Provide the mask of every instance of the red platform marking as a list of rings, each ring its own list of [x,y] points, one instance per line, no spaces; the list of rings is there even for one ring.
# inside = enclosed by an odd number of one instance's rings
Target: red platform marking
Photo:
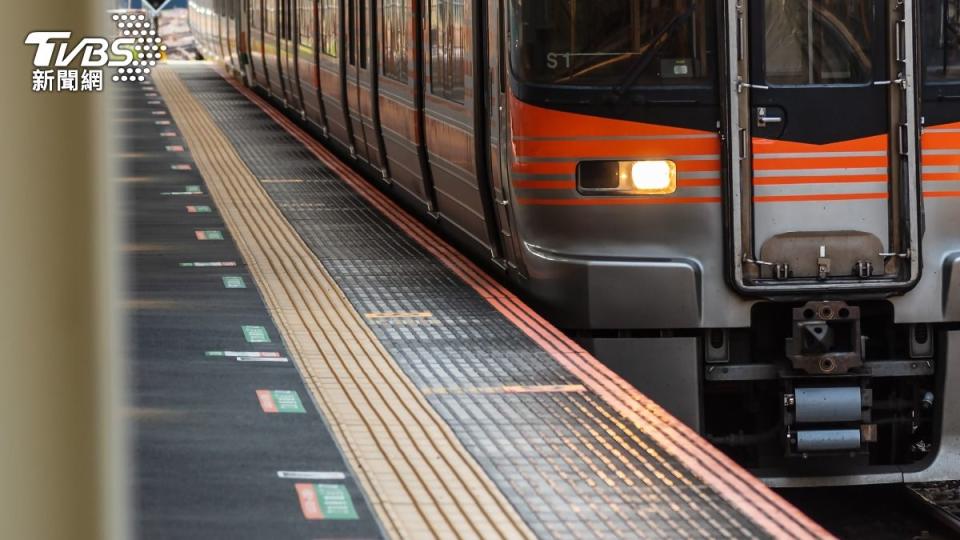
[[[256,393],[261,407],[264,413],[280,413],[273,398],[272,392],[269,390],[257,390]]]
[[[321,510],[319,501],[317,496],[317,492],[313,485],[308,483],[299,483],[295,484],[302,512],[305,518],[309,520],[323,520],[324,516]]]

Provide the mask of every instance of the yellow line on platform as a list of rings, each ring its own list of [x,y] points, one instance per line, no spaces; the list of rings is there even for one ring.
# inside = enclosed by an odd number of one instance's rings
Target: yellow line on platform
[[[302,239],[295,232],[201,104],[195,100],[170,67],[159,67],[153,75],[157,86],[182,131],[206,184],[250,269],[316,403],[322,411],[377,515],[390,536],[405,538],[533,538],[533,534],[509,503],[407,376],[401,370]]]

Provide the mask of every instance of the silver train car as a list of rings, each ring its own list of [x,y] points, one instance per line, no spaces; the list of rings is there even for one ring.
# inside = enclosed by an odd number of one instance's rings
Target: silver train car
[[[220,59],[232,74],[268,97],[383,188],[509,280],[549,317],[636,385],[774,486],[909,482],[960,478],[960,3],[950,0],[352,0],[193,0],[189,20],[204,56]]]

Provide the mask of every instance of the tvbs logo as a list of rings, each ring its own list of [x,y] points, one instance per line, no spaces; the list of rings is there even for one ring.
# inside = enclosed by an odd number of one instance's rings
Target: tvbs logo
[[[70,43],[74,34],[67,31],[40,31],[28,33],[24,44],[35,47],[33,62],[33,88],[34,92],[71,91],[89,92],[103,90],[103,68],[116,68],[116,73],[111,79],[116,82],[143,82],[161,57],[166,48],[144,14],[113,14],[120,35],[111,40],[101,37],[84,37],[74,44]]]

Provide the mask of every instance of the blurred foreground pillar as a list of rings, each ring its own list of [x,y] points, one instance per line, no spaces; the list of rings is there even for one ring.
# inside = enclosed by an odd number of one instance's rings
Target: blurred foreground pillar
[[[41,2],[5,2],[0,17],[0,34],[4,39],[0,57],[0,315],[0,538],[57,540],[117,537],[123,534],[122,456],[118,426],[116,370],[107,359],[111,358],[108,291],[119,288],[108,252],[109,198],[106,193],[101,112],[109,106],[105,94],[33,93],[31,86],[33,48],[22,44],[29,31],[72,31],[75,38],[101,35],[109,19],[99,0],[45,0]]]

